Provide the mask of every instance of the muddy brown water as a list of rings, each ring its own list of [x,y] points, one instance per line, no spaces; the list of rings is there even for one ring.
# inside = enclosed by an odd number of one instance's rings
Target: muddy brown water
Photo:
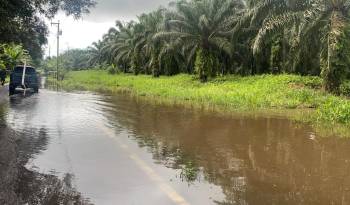
[[[309,205],[350,204],[350,139],[318,136],[311,127],[295,123],[282,117],[266,116],[248,116],[240,115],[228,116],[176,106],[161,105],[124,95],[116,95],[112,96],[87,93],[67,93],[42,90],[40,94],[26,97],[16,96],[11,98],[9,102],[2,106],[3,120],[8,127],[16,132],[21,142],[19,147],[20,159],[25,165],[26,171],[56,177],[64,182],[69,178],[69,188],[90,203],[104,205],[127,204],[196,204],[281,205],[294,205],[305,204]],[[22,185],[29,182],[27,177],[22,178]]]

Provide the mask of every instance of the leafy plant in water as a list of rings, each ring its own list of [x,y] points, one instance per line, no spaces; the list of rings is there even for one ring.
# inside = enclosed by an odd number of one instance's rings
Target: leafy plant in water
[[[193,182],[198,179],[199,168],[195,166],[195,164],[191,162],[186,162],[181,168],[180,178],[184,181],[188,182],[189,183]]]

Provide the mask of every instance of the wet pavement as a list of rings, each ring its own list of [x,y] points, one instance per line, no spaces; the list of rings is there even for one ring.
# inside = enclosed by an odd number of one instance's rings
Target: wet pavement
[[[6,86],[0,86],[0,103],[2,103],[8,99],[8,85],[4,85]]]
[[[318,136],[310,126],[298,124],[280,117],[250,117],[242,115],[224,116],[204,111],[175,106],[163,105],[124,95],[111,96],[86,93],[68,93],[43,90],[38,94],[25,97],[18,95],[10,98],[9,102],[1,106],[0,116],[6,128],[14,131],[18,141],[19,163],[24,165],[19,174],[22,189],[17,190],[24,197],[23,201],[33,205],[38,201],[42,204],[69,204],[74,200],[84,204],[121,204],[125,205],[138,204],[162,205],[193,204],[197,205],[214,204],[264,205],[295,204],[321,205],[336,204],[350,204],[350,139]],[[47,194],[39,190],[51,190],[50,196],[43,200]]]

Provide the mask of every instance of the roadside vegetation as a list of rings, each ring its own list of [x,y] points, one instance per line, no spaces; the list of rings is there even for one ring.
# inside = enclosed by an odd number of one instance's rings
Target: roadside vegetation
[[[139,15],[137,21],[124,22],[116,21],[116,26],[110,29],[101,39],[85,50],[66,52],[60,56],[61,67],[65,68],[60,71],[63,87],[76,89],[117,91],[128,90],[138,95],[157,96],[167,99],[186,101],[238,110],[277,109],[310,109],[315,111],[311,120],[348,124],[350,119],[350,79],[350,0],[329,0],[319,1],[289,0],[285,1],[277,0],[178,0],[169,4],[167,8],[159,8],[152,12]],[[52,62],[56,59],[47,59],[43,64],[43,70],[53,70]],[[66,71],[88,70],[94,68],[90,71],[70,73]]]
[[[242,77],[233,75],[223,76],[210,80],[206,83],[201,83],[196,76],[183,74],[171,77],[163,76],[156,78],[146,75],[135,76],[131,74],[120,74],[112,75],[105,71],[89,70],[91,71],[80,71],[70,72],[65,79],[60,83],[64,88],[70,90],[84,90],[114,92],[129,92],[134,95],[152,97],[161,100],[169,100],[173,102],[186,103],[199,107],[199,106],[222,108],[226,111],[248,111],[279,110],[283,111],[287,110],[310,111],[310,113],[305,120],[315,122],[320,122],[350,124],[350,102],[344,97],[337,97],[321,90],[322,84],[322,79],[318,77],[304,77],[296,75],[265,75]]]
[[[58,60],[60,64],[59,68],[60,66],[59,79],[63,80],[68,71],[72,71],[85,70],[90,66],[89,63],[90,56],[87,50],[81,49],[74,49],[67,51],[60,55]],[[48,73],[51,71],[56,71],[57,69],[57,57],[55,56],[53,57],[49,57],[42,61],[40,68],[44,73]]]
[[[21,45],[11,44],[0,44],[0,69],[5,69],[10,70],[14,68],[15,66],[19,64],[23,64],[25,60],[30,65],[32,62],[31,56],[29,55],[28,51],[24,49]]]
[[[66,70],[80,70],[93,67],[118,72],[151,75],[155,77],[164,76],[170,76],[182,73],[197,75],[200,82],[205,82],[219,76],[232,75],[249,76],[269,74],[293,74],[305,76],[318,76],[322,78],[322,86],[326,91],[336,94],[348,94],[350,74],[350,0],[331,0],[319,1],[289,0],[285,1],[277,0],[178,0],[171,3],[168,8],[160,8],[152,12],[139,15],[137,21],[124,22],[116,21],[116,26],[110,29],[102,38],[84,51],[73,51],[78,55],[61,54],[61,64],[63,77]],[[45,61],[42,67],[46,70],[53,69],[49,61]]]
[[[91,67],[114,69],[124,73],[145,74],[157,77],[164,75],[169,76],[181,73],[195,74],[202,83],[219,75],[228,75],[233,74],[245,76],[268,74],[290,74],[318,76],[322,78],[322,85],[325,90],[339,95],[343,88],[349,85],[350,51],[350,23],[349,19],[350,7],[350,0],[307,1],[303,0],[250,0],[246,1],[238,0],[179,0],[171,3],[169,8],[160,8],[152,12],[139,15],[138,20],[125,23],[117,20],[116,27],[110,29],[101,40],[95,43],[88,49],[90,57],[89,63]]]
[[[9,78],[8,74],[16,65],[20,64],[24,64],[25,61],[29,65],[32,61],[31,57],[28,53],[21,45],[11,44],[0,44],[0,71],[1,75],[5,75],[0,77],[1,78],[6,76],[5,83],[9,83]]]

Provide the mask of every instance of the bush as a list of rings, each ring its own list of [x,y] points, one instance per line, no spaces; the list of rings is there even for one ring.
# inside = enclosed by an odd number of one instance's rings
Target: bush
[[[317,76],[302,76],[298,77],[294,77],[289,79],[289,83],[294,83],[300,85],[306,86],[306,87],[314,89],[318,89],[322,87],[322,78],[321,78]]]
[[[107,70],[109,74],[112,74],[113,75],[118,73],[118,69],[113,63],[112,65],[108,66]]]
[[[322,87],[322,79],[318,77],[312,76],[305,78],[304,82],[305,86],[312,88],[317,89]]]
[[[318,110],[318,119],[326,122],[339,123],[347,124],[350,123],[350,102],[347,100],[337,98],[333,97],[329,97],[320,107]]]
[[[340,92],[342,95],[349,96],[350,98],[350,80],[346,80],[348,81],[344,81],[341,85],[340,88]]]

